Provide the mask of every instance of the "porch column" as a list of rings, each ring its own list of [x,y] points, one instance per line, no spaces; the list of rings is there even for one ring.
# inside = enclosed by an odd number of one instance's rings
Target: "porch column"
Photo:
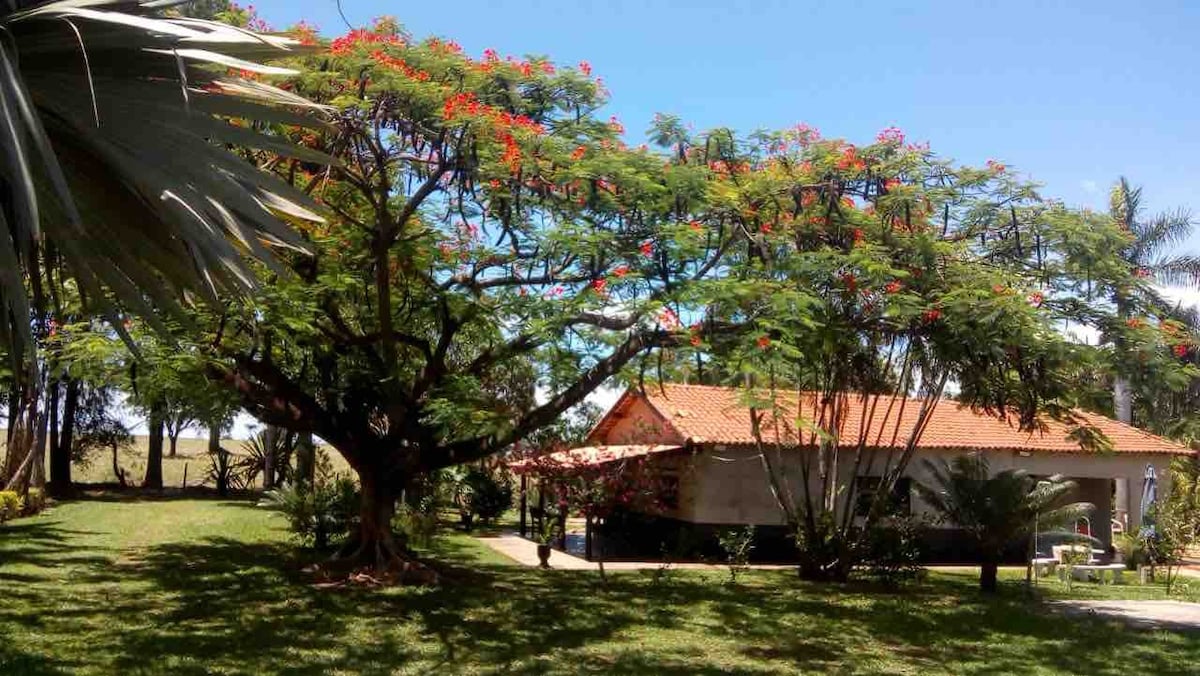
[[[1125,532],[1129,532],[1132,524],[1129,518],[1130,502],[1129,498],[1130,494],[1130,480],[1126,477],[1118,477],[1113,480],[1115,485],[1113,518],[1120,522],[1124,528]]]
[[[520,501],[519,532],[521,537],[525,537],[527,533],[527,475],[522,472],[520,483]]]

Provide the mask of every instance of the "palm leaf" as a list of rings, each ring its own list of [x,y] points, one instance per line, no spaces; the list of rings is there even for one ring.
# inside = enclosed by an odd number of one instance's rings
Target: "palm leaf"
[[[20,270],[28,270],[42,240],[54,241],[79,283],[101,307],[109,301],[144,314],[174,310],[187,290],[213,298],[218,291],[242,291],[253,285],[247,254],[271,262],[270,246],[302,247],[302,242],[278,217],[318,220],[317,209],[303,194],[231,153],[224,144],[259,149],[312,162],[325,162],[324,155],[279,140],[233,119],[256,119],[268,124],[319,126],[325,110],[276,87],[229,74],[230,69],[271,75],[291,72],[260,61],[293,55],[300,47],[296,42],[207,21],[158,16],[158,9],[170,3],[123,0],[54,0],[0,13],[0,224],[6,236],[0,238],[0,309],[4,314],[0,340],[15,353],[30,341],[30,308]]]

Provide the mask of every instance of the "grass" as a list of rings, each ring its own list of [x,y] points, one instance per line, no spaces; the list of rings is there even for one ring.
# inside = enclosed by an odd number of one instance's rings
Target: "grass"
[[[545,571],[516,567],[472,537],[447,533],[430,553],[447,567],[447,582],[439,588],[318,588],[299,570],[311,557],[288,541],[281,517],[245,502],[209,500],[154,500],[128,496],[67,502],[40,516],[0,525],[0,674],[219,673],[270,674],[379,673],[556,673],[759,674],[809,672],[874,673],[1193,673],[1200,660],[1200,635],[1135,630],[1116,623],[1059,617],[1020,594],[1017,580],[1008,579],[999,598],[980,598],[972,573],[933,573],[925,583],[895,594],[860,584],[815,586],[782,571],[754,571],[737,588],[724,584],[724,574],[675,570],[658,583],[650,571],[611,574],[606,586],[591,572]],[[1041,587],[1045,596],[1163,596],[1160,587],[1067,587],[1051,582]]]

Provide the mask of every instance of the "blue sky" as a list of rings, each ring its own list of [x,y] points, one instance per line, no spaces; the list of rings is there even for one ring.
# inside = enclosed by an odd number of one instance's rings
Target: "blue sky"
[[[1185,207],[1200,215],[1200,91],[1195,78],[1200,59],[1200,2],[1030,2],[745,2],[626,0],[566,2],[546,0],[412,3],[376,0],[343,0],[344,15],[357,27],[382,14],[394,15],[416,36],[439,35],[455,39],[473,56],[490,46],[503,54],[546,54],[562,65],[587,60],[613,93],[609,112],[625,122],[631,142],[638,143],[654,112],[673,112],[702,129],[723,124],[744,131],[808,122],[829,136],[866,144],[883,127],[898,125],[914,140],[928,140],[939,153],[972,164],[995,158],[1044,185],[1044,193],[1075,205],[1104,206],[1108,187],[1122,173],[1145,187],[1145,201],[1150,210]],[[278,28],[306,18],[328,36],[347,30],[334,0],[258,0],[259,15]],[[1200,237],[1188,247],[1200,252]]]

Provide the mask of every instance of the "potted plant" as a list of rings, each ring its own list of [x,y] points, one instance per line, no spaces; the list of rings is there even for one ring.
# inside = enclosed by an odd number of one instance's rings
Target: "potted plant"
[[[541,568],[548,568],[550,567],[548,562],[552,551],[551,545],[558,533],[557,519],[547,511],[540,520],[540,529],[537,535],[537,554]]]

